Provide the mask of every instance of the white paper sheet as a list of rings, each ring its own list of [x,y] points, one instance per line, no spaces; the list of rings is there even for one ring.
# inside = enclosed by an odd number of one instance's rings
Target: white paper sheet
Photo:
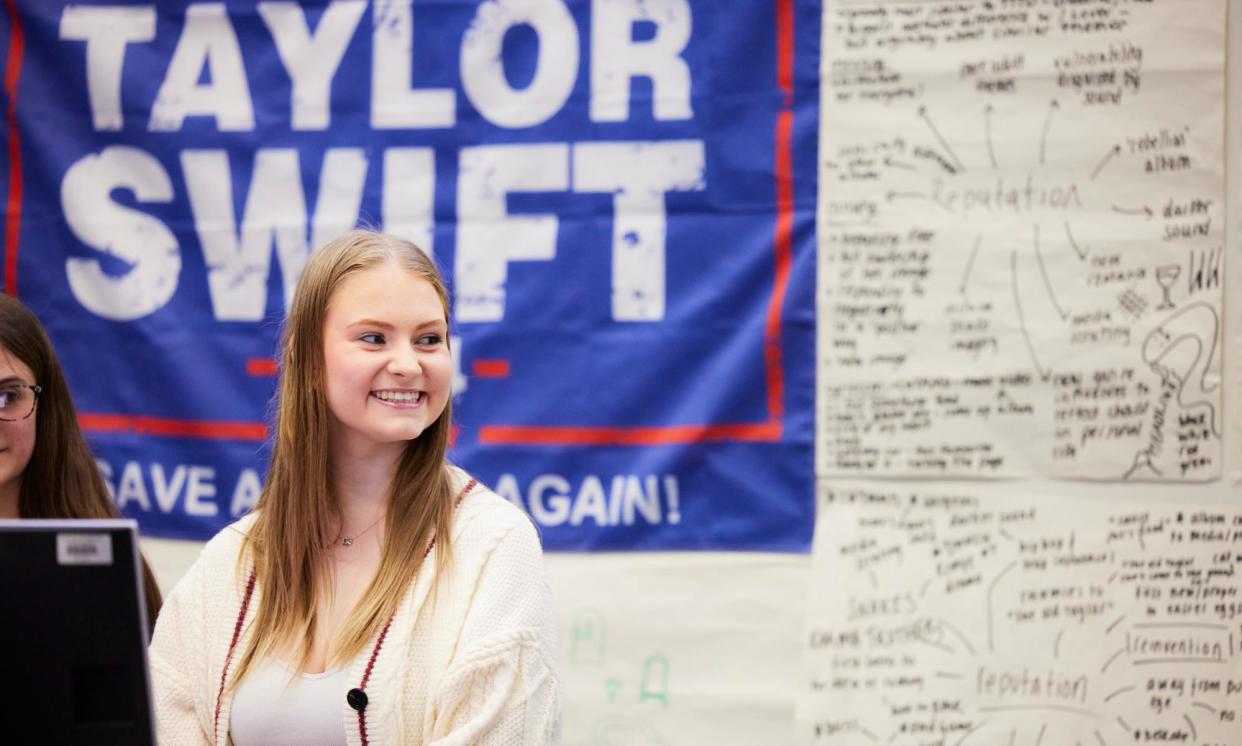
[[[1006,477],[1036,474],[1088,479],[1209,480],[1220,474],[1223,242],[1224,0],[1160,0],[844,2],[828,2],[823,16],[819,232],[819,474]]]
[[[805,679],[797,714],[800,743],[869,746],[878,743],[899,746],[1069,745],[1114,746],[1133,743],[1238,744],[1242,728],[1242,507],[1061,498],[1050,494],[988,494],[845,481],[821,490],[808,619],[804,636]]]
[[[566,746],[635,746],[788,744],[791,738],[800,661],[799,632],[803,619],[809,564],[806,556],[745,553],[561,554],[547,555],[558,622]]]

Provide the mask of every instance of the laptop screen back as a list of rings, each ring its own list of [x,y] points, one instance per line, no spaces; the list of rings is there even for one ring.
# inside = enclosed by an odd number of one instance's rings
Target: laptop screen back
[[[17,743],[88,744],[94,746],[154,744],[146,656],[147,624],[134,522],[125,520],[90,521],[0,520],[0,657],[0,740]]]

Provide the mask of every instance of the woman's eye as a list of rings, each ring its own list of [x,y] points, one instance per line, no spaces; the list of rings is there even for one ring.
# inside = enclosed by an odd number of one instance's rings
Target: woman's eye
[[[417,344],[421,346],[435,346],[441,343],[441,337],[438,335],[425,335],[417,340]]]
[[[358,338],[367,344],[378,345],[385,343],[383,335],[376,333],[367,333]]]

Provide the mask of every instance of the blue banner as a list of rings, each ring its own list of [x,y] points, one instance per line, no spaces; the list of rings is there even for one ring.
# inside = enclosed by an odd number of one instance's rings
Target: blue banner
[[[65,366],[84,427],[122,510],[153,536],[205,538],[255,504],[264,472],[280,320],[311,249],[360,223],[409,237],[434,255],[453,291],[456,436],[452,459],[529,512],[552,550],[808,550],[813,519],[815,173],[818,107],[819,3],[662,0],[542,0],[104,4],[18,0],[5,11],[4,284],[43,318]]]

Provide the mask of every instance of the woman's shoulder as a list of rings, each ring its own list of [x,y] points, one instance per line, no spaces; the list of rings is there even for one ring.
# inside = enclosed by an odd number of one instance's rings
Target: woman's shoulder
[[[497,494],[463,470],[455,466],[450,467],[455,491],[460,500],[454,523],[454,539],[497,539],[511,536],[518,540],[532,541],[537,550],[539,545],[537,533],[528,515],[521,509]]]
[[[238,571],[242,556],[241,552],[246,534],[254,520],[253,515],[247,515],[222,529],[204,544],[197,558],[166,596],[157,629],[172,624],[174,619],[202,619],[204,615],[224,613],[228,605],[222,602],[245,585]]]
[[[235,562],[240,552],[246,538],[257,517],[256,513],[252,512],[245,515],[222,529],[206,542],[200,554],[199,562],[213,567],[220,564],[231,564]]]

